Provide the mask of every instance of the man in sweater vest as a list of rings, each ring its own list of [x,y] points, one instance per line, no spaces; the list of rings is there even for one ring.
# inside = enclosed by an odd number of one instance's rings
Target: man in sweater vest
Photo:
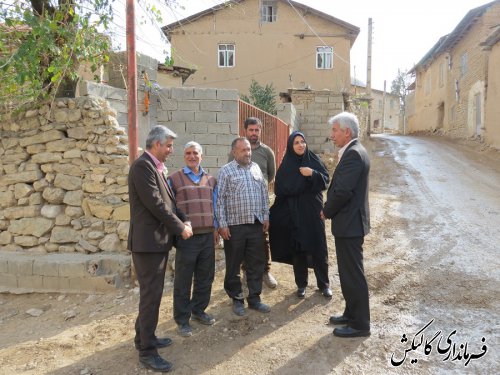
[[[214,279],[215,267],[215,242],[219,239],[214,227],[214,193],[216,185],[215,178],[207,174],[200,165],[202,158],[202,147],[197,143],[192,141],[187,143],[184,148],[184,158],[186,166],[168,176],[168,182],[175,194],[178,209],[185,214],[192,224],[193,236],[187,240],[177,238],[176,248],[173,304],[174,310],[174,319],[178,326],[178,334],[184,337],[192,336],[192,329],[189,324],[190,318],[202,324],[211,325],[215,323],[215,319],[205,312],[210,300],[212,284]]]

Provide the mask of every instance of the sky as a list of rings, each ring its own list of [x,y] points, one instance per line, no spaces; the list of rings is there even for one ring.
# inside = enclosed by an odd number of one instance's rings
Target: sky
[[[351,50],[351,76],[366,83],[368,32],[368,19],[372,18],[373,26],[372,49],[372,88],[383,90],[385,81],[389,92],[391,83],[398,74],[398,70],[406,71],[412,68],[432,47],[440,37],[450,33],[466,14],[469,10],[490,2],[485,0],[335,0],[299,0],[298,2],[326,13],[360,28],[360,32]],[[164,47],[158,27],[149,28],[145,22],[137,27],[138,38],[136,50],[164,60]],[[223,2],[218,0],[176,0],[183,8],[162,8],[163,26]]]

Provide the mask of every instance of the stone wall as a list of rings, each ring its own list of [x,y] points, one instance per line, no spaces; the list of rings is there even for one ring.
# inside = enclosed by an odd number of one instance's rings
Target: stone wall
[[[125,255],[129,223],[129,212],[127,179],[128,171],[128,141],[124,130],[117,124],[116,113],[105,100],[93,96],[74,99],[56,99],[51,108],[48,104],[2,120],[0,124],[0,250],[13,252],[13,254],[46,254],[51,253],[110,254],[109,261],[123,264],[120,277],[107,275],[106,284],[118,284],[130,263],[128,255],[124,260],[117,255]],[[3,285],[19,286],[19,281],[30,272],[19,273],[18,263],[11,259],[0,267],[7,275],[15,275],[16,279],[3,278]],[[96,276],[94,268],[89,266],[86,272],[89,276]],[[107,274],[104,267],[100,273]],[[42,283],[43,273],[39,275]]]

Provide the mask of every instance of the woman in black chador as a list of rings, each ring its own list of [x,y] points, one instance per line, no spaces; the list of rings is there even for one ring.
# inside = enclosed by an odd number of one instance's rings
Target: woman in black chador
[[[316,278],[318,288],[326,298],[332,298],[332,293],[329,287],[328,266],[328,255],[325,231],[325,224],[320,215],[323,205],[323,192],[327,187],[329,180],[328,172],[320,158],[308,149],[304,135],[299,132],[293,132],[288,139],[286,153],[275,177],[275,201],[270,210],[270,245],[273,262],[279,262],[293,265],[298,298],[304,298],[308,280],[308,268],[313,268]]]

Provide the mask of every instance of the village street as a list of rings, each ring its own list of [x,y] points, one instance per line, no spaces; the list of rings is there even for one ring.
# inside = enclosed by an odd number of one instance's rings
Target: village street
[[[222,287],[223,271],[217,272],[209,312],[217,318],[216,325],[208,327],[193,323],[194,335],[188,339],[177,336],[172,318],[172,295],[171,282],[165,292],[157,334],[174,338],[174,345],[159,352],[175,364],[174,374],[211,374],[215,375],[258,374],[288,375],[293,374],[438,374],[445,373],[500,374],[499,333],[500,288],[500,153],[483,149],[474,142],[457,142],[434,136],[392,136],[382,135],[363,141],[371,155],[370,199],[372,231],[365,239],[365,269],[369,283],[372,325],[370,338],[343,339],[332,336],[333,327],[326,324],[330,315],[342,312],[343,306],[331,233],[327,230],[330,255],[330,271],[333,299],[328,302],[315,288],[314,274],[310,272],[310,284],[304,300],[297,299],[291,266],[273,264],[272,272],[280,283],[275,291],[264,287],[263,301],[271,305],[271,314],[261,314],[250,311],[243,317],[236,317]],[[0,374],[91,374],[110,375],[151,373],[139,365],[133,343],[133,329],[138,299],[136,291],[131,288],[104,295],[64,295],[52,294],[0,295]],[[44,312],[39,316],[29,316],[26,311],[36,307]]]

